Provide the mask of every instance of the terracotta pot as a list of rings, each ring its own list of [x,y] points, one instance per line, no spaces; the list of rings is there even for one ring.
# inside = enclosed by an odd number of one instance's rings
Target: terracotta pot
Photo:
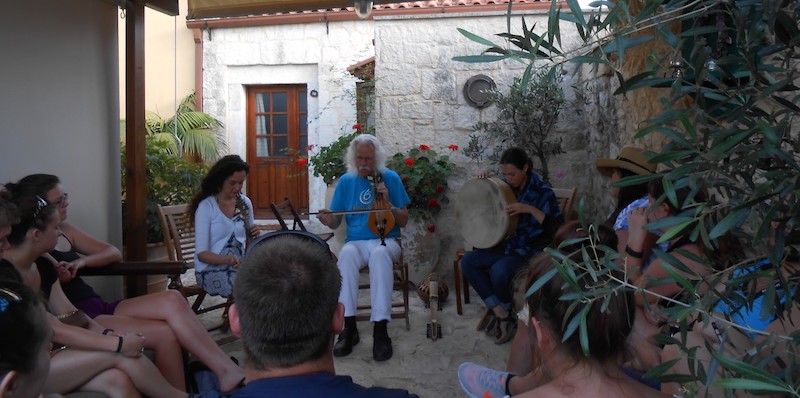
[[[166,244],[162,243],[147,243],[147,261],[164,261],[168,260],[168,255],[166,249]],[[147,275],[147,293],[154,293],[166,290],[168,283],[168,279],[166,275]]]
[[[441,246],[439,235],[435,232],[432,233],[427,230],[429,222],[418,221],[410,219],[402,231],[403,257],[405,262],[409,268],[409,279],[416,285],[423,281],[429,274],[435,270],[437,265]]]

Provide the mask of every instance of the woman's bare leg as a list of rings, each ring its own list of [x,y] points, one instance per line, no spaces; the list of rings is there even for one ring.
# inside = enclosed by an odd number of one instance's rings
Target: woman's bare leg
[[[154,364],[144,357],[136,358],[126,357],[120,354],[104,351],[88,351],[68,349],[59,353],[52,358],[45,391],[51,391],[65,393],[77,389],[102,372],[111,369],[118,369],[125,373],[133,383],[137,390],[148,396],[155,398],[186,398],[186,393],[171,386],[162,376]]]
[[[135,332],[142,333],[145,337],[145,347],[154,351],[155,355],[154,363],[166,380],[174,387],[181,390],[186,390],[183,368],[184,367],[181,348],[175,335],[167,322],[162,321],[122,316],[111,316],[101,315],[94,319],[99,323],[120,333],[127,332]]]
[[[215,373],[219,378],[222,391],[229,391],[235,388],[244,378],[244,371],[231,360],[213,340],[181,294],[173,289],[163,292],[155,293],[124,300],[118,305],[115,314],[137,318],[157,320],[166,322],[172,329],[181,345],[199,359]]]
[[[141,397],[132,382],[125,373],[117,369],[110,369],[104,371],[97,375],[82,386],[77,389],[81,391],[99,392],[107,395],[111,398],[137,398]]]

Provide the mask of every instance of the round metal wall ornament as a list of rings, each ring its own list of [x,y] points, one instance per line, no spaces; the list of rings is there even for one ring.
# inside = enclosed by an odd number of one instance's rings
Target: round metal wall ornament
[[[490,77],[480,74],[470,77],[464,85],[463,92],[464,96],[468,104],[479,109],[481,109],[489,106],[493,103],[486,91],[497,88],[495,82]]]

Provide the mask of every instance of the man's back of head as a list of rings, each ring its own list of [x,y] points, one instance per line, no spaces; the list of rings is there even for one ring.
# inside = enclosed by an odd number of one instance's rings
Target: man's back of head
[[[288,233],[277,233],[268,235],[257,241],[240,265],[234,287],[234,294],[238,322],[248,367],[257,370],[293,367],[308,362],[316,361],[330,354],[333,335],[332,321],[337,308],[341,279],[335,260],[326,243],[310,234],[294,232]]]

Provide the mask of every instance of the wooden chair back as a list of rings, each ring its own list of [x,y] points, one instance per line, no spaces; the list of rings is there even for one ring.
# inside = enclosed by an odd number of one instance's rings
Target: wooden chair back
[[[168,254],[170,260],[175,261],[182,261],[187,264],[188,268],[194,268],[195,242],[195,233],[194,226],[188,213],[188,205],[181,205],[165,206],[157,205],[157,209],[161,222]]]
[[[553,188],[553,192],[554,192],[558,200],[560,208],[564,216],[565,220],[570,220],[572,217],[572,210],[575,201],[577,189],[575,188]]]
[[[283,201],[277,204],[271,203],[270,207],[276,218],[276,219],[284,230],[289,230],[288,224],[286,223],[286,219],[291,218],[293,222],[291,230],[297,230],[298,228],[303,231],[307,231],[299,215],[292,205],[288,197],[286,197]]]
[[[288,224],[285,220],[291,218],[293,224],[291,230],[297,230],[298,228],[303,231],[307,231],[300,215],[293,206],[289,198],[287,196],[283,201],[277,204],[273,203],[270,206],[272,211],[283,230],[289,230]],[[333,235],[333,233],[326,233],[317,235],[327,242]]]
[[[188,268],[194,268],[195,247],[195,231],[188,205],[179,205],[165,206],[157,205],[157,211],[161,222],[168,254],[170,260],[184,262]],[[220,329],[227,329],[227,311],[232,301],[230,297],[226,302],[204,306],[203,301],[208,294],[198,285],[184,285],[179,280],[170,284],[170,288],[178,290],[188,299],[193,296],[197,296],[192,304],[190,300],[191,307],[195,313],[200,314],[224,307],[222,324],[209,330]],[[217,342],[227,341],[224,339]]]

